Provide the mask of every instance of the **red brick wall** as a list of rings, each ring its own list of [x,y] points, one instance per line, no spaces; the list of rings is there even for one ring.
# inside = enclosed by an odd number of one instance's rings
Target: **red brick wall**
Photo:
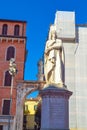
[[[16,109],[16,95],[17,97],[16,92],[16,80],[23,80],[24,75],[24,71],[25,55],[26,40],[25,35],[26,37],[25,31],[26,33],[26,23],[24,22],[10,21],[6,20],[8,21],[2,21],[1,19],[0,24],[0,114],[2,114],[3,99],[9,99],[10,97],[10,86],[4,86],[4,79],[5,71],[7,71],[9,67],[9,61],[6,61],[6,55],[7,49],[9,46],[13,46],[15,49],[15,61],[17,65],[18,72],[14,79],[13,95],[12,96],[12,107],[11,111],[12,115],[15,115]],[[21,37],[21,38],[14,37],[14,27],[15,25],[19,25],[20,27],[20,33],[19,33]],[[2,28],[3,24],[7,24],[8,26],[8,31],[7,36],[5,36],[4,38],[2,35]],[[10,38],[8,35],[12,36]]]
[[[8,35],[14,35],[14,27],[15,25],[19,25],[20,26],[20,30],[19,35],[22,36],[26,36],[26,23],[24,22],[10,21],[6,21],[2,20],[4,21],[0,21],[0,36],[2,34],[2,30],[3,24],[7,24],[8,26]]]

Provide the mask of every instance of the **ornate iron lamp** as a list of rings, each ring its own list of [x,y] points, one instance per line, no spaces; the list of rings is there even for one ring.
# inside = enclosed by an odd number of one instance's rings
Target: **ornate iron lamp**
[[[13,58],[10,59],[9,68],[9,73],[12,77],[11,80],[11,84],[10,97],[10,103],[9,116],[10,114],[8,125],[8,130],[12,130],[9,128],[11,127],[10,123],[11,117],[11,113],[12,101],[12,97],[13,83],[14,77],[17,73],[17,69],[15,61],[15,59]]]

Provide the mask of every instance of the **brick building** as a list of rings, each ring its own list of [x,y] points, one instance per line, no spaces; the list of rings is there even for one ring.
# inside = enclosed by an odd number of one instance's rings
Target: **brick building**
[[[13,123],[14,116],[16,113],[16,93],[17,95],[16,88],[16,81],[19,80],[23,80],[24,76],[24,72],[26,49],[26,21],[22,21],[8,20],[2,20],[1,18],[0,23],[0,130],[7,130],[8,128],[8,121],[10,116],[9,114],[10,98],[11,82],[12,78],[8,71],[9,67],[9,62],[10,58],[15,58],[15,61],[17,65],[18,72],[16,76],[14,77],[13,88],[12,100],[11,115],[11,120]]]

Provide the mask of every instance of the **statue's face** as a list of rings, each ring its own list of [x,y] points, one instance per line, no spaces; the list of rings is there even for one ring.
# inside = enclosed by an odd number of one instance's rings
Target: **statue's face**
[[[56,39],[56,35],[54,31],[52,35],[52,40],[55,40]]]
[[[51,39],[54,40],[56,39],[56,30],[54,25],[51,25],[50,27]]]

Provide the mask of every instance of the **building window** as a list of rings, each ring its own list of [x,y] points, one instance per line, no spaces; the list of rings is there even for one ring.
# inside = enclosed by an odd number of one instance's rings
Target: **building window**
[[[5,74],[4,86],[11,86],[11,83],[12,77],[9,73],[9,71],[6,71]]]
[[[3,103],[3,109],[2,114],[5,115],[9,115],[10,105],[10,100],[4,100]]]
[[[8,28],[7,24],[4,24],[2,28],[2,35],[7,35],[7,28]]]
[[[37,108],[37,105],[34,105],[34,109],[36,112]]]
[[[6,61],[7,60],[11,60],[9,59],[14,58],[15,54],[15,48],[11,46],[7,49]]]
[[[14,34],[15,36],[19,36],[19,25],[15,25],[14,30]]]

